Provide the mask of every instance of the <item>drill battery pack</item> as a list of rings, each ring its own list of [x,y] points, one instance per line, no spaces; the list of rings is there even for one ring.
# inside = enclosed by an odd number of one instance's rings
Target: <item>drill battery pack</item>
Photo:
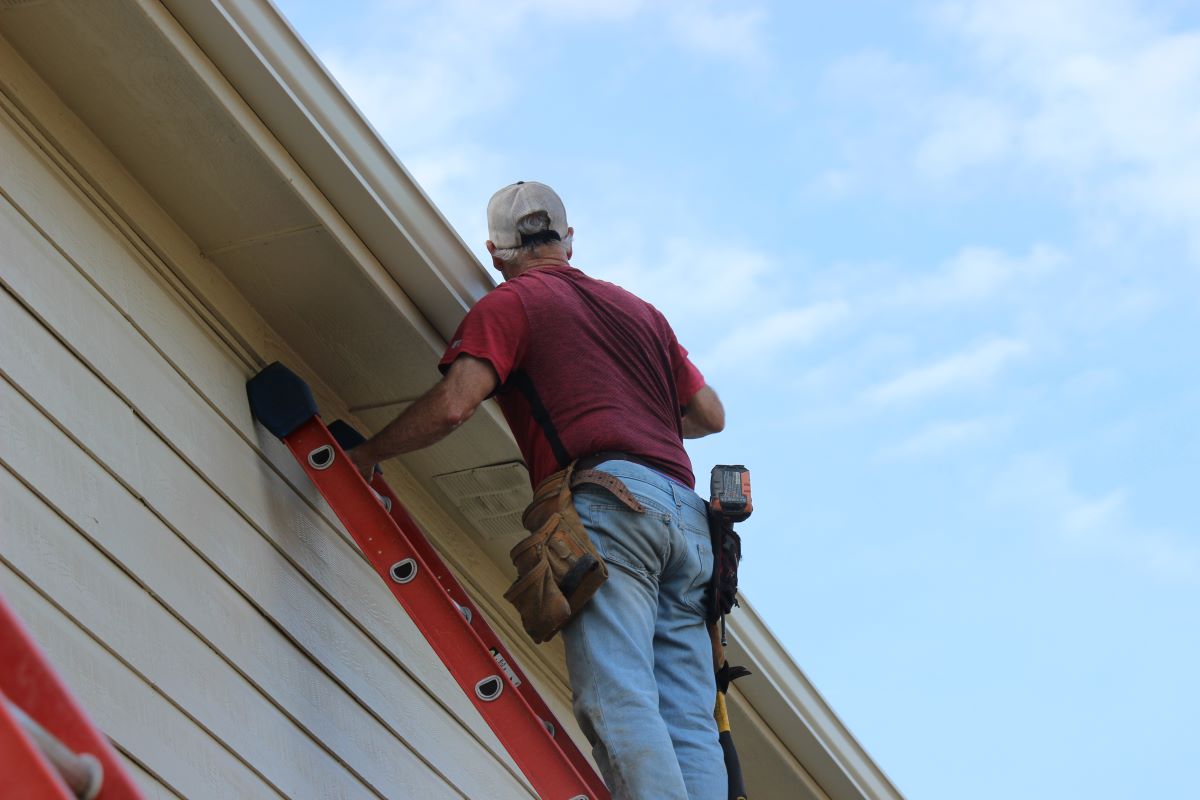
[[[709,624],[715,623],[737,605],[738,569],[742,556],[740,536],[733,529],[734,523],[744,521],[753,511],[749,471],[744,465],[717,465],[712,469],[710,486],[711,490],[708,516],[714,559],[713,574],[709,592]]]

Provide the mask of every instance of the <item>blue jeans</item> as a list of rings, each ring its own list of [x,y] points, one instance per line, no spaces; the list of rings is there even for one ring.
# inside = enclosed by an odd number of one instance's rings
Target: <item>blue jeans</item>
[[[626,461],[608,461],[596,468],[621,478],[646,509],[644,515],[632,512],[603,489],[583,483],[575,492],[575,505],[593,543],[608,564],[609,579],[563,630],[567,666],[574,697],[574,711],[615,800],[724,800],[727,795],[727,777],[713,713],[716,691],[710,640],[705,622],[704,593],[712,572],[713,558],[704,502],[693,492],[646,467]]]

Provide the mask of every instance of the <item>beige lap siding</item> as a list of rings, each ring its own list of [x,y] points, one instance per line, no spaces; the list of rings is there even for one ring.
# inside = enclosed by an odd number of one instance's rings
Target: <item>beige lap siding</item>
[[[0,112],[0,496],[0,591],[11,598],[88,707],[145,779],[151,797],[531,797],[466,698],[321,502],[286,449],[252,425],[243,386],[251,370],[149,267],[137,251],[6,117]]]
[[[173,792],[168,788],[156,777],[130,758],[127,754],[118,751],[126,768],[133,777],[142,793],[144,800],[181,800],[179,795]]]
[[[53,606],[49,601],[4,564],[0,564],[0,583],[10,604],[43,643],[43,649],[78,695],[82,696],[91,714],[122,749],[132,753],[140,763],[150,762],[163,781],[190,797],[279,797],[279,795],[224,749],[211,746],[210,736],[163,697],[151,691],[142,678],[121,663],[120,659]]]

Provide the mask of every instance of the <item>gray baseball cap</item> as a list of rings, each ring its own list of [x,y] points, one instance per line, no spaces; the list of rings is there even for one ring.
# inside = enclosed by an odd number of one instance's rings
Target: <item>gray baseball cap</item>
[[[497,248],[514,248],[522,245],[522,237],[517,228],[517,222],[527,215],[541,211],[547,213],[550,221],[550,228],[562,239],[567,238],[568,228],[565,208],[559,196],[547,185],[532,181],[520,181],[498,190],[489,201],[487,211],[489,238]]]

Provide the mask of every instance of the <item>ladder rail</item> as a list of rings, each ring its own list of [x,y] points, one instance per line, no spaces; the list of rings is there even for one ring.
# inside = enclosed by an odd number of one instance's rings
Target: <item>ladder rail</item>
[[[82,800],[95,800],[103,783],[103,769],[97,757],[87,753],[79,754],[72,751],[52,734],[27,715],[21,708],[6,698],[2,698],[7,710],[24,729],[27,735],[40,751],[74,795]]]
[[[88,797],[91,770],[83,764],[92,758],[98,763],[102,781],[94,800],[141,800],[142,796],[115,749],[96,727],[42,652],[33,637],[4,598],[0,595],[0,746],[0,788],[7,790],[3,797]],[[67,768],[72,787],[82,789],[79,795],[70,794],[64,781],[64,776],[55,766],[56,754]],[[31,782],[17,785],[30,789],[25,793],[11,791],[7,780]],[[60,794],[53,794],[43,778],[48,770],[53,776],[52,784]],[[42,789],[33,794],[30,787]]]
[[[442,560],[426,561],[429,550],[413,543],[424,539],[414,525],[401,527],[372,491],[320,418],[314,415],[281,438],[405,610],[542,799],[549,800],[608,800],[609,794],[588,763],[570,758],[522,693],[496,661],[484,640],[461,612],[461,605],[438,579],[436,567]],[[399,508],[399,501],[392,500],[393,509]]]
[[[0,754],[0,797],[27,798],[45,798],[49,800],[76,800],[61,777],[13,711],[17,709],[7,699],[0,696]]]
[[[499,636],[491,627],[472,599],[396,496],[379,471],[375,471],[370,485],[387,503],[386,508],[399,528],[409,533],[410,542],[432,568],[439,581],[452,599],[467,612],[467,622],[500,663],[502,670],[506,668],[514,674],[516,681],[511,681],[537,716],[551,728],[550,733],[564,754],[598,797],[604,796],[607,791],[591,764],[579,749],[510,653]]]

